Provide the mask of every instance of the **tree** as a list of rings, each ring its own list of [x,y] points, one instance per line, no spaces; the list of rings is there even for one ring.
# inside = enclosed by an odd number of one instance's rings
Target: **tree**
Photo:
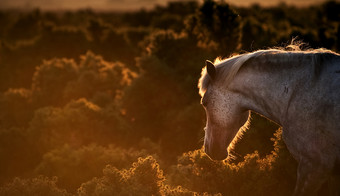
[[[200,7],[195,16],[191,17],[190,22],[186,23],[189,24],[188,29],[193,29],[194,34],[196,35],[199,42],[198,43],[201,47],[208,48],[218,55],[225,57],[230,55],[238,51],[241,47],[241,39],[242,35],[241,28],[241,18],[229,5],[222,1],[220,3],[216,3],[216,1],[210,0],[205,0],[202,6]]]

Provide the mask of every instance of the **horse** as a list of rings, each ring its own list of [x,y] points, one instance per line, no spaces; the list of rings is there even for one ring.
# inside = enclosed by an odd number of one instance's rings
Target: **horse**
[[[222,160],[228,157],[229,147],[242,126],[247,123],[250,116],[250,111],[257,113],[273,121],[282,127],[282,137],[290,153],[296,160],[298,164],[297,173],[297,178],[293,195],[315,195],[323,184],[329,179],[336,179],[336,170],[340,168],[340,54],[324,49],[297,50],[267,49],[238,55],[216,62],[206,61],[206,65],[202,70],[198,85],[201,101],[206,113],[206,123],[204,141],[204,151],[211,159]],[[338,178],[333,188],[335,193],[339,194],[340,184]]]

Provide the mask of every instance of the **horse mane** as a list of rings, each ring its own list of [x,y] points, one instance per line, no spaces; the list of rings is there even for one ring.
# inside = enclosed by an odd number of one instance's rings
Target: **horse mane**
[[[304,50],[300,49],[300,45],[293,45],[288,46],[284,48],[275,48],[264,50],[259,50],[249,53],[235,55],[231,57],[224,59],[219,58],[215,59],[214,63],[216,70],[216,80],[224,79],[225,84],[229,84],[231,80],[233,80],[236,75],[243,65],[251,59],[272,55],[279,54],[286,55],[287,58],[294,56],[294,54],[311,54],[312,58],[311,57],[312,64],[314,67],[314,71],[316,76],[320,75],[323,66],[322,66],[325,60],[330,59],[335,55],[339,55],[331,50],[323,49],[324,48],[316,49],[312,49]],[[202,70],[198,85],[199,90],[199,94],[203,97],[203,96],[209,85],[212,79],[208,75],[205,66]]]

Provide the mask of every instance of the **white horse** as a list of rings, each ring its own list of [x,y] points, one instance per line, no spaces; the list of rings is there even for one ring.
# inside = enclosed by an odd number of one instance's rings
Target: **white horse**
[[[310,51],[285,51],[277,49],[261,50],[251,53],[239,55],[214,64],[208,60],[198,84],[202,98],[201,102],[206,111],[207,121],[205,131],[204,150],[212,159],[222,160],[228,157],[228,147],[238,132],[241,126],[247,121],[250,110],[265,116],[283,127],[283,138],[289,151],[298,163],[297,180],[294,195],[315,195],[325,181],[333,177],[336,169],[340,168],[340,55],[330,51],[322,49]],[[339,195],[340,185],[333,187],[334,191]]]

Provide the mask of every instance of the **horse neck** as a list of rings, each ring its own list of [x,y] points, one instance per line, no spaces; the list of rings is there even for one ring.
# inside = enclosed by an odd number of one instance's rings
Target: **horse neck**
[[[244,99],[241,104],[245,109],[253,111],[260,114],[281,125],[283,124],[290,101],[298,89],[296,88],[303,82],[307,81],[310,76],[309,70],[307,70],[301,65],[308,63],[303,63],[301,59],[291,59],[285,63],[291,63],[285,67],[281,62],[275,61],[257,62],[253,65],[249,64],[238,73],[229,87],[232,90],[241,94]],[[299,64],[299,66],[291,66],[291,64]]]

